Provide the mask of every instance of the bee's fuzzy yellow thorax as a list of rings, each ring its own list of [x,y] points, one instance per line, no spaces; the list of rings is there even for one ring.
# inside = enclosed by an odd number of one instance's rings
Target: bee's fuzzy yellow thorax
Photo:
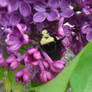
[[[54,38],[50,36],[48,32],[46,31],[48,30],[43,30],[42,32],[42,36],[43,35],[41,40],[40,43],[42,45],[49,44],[47,43],[54,42]]]

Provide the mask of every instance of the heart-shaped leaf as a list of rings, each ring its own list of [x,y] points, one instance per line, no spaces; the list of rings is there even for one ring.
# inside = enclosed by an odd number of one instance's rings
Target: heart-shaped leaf
[[[89,48],[87,48],[85,54],[84,52],[80,59],[78,64],[72,75],[70,83],[71,83],[71,86],[73,90],[73,92],[92,92],[92,45],[89,45]]]

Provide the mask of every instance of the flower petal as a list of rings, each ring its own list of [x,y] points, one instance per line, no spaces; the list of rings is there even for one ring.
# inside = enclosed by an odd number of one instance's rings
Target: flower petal
[[[6,14],[2,14],[0,17],[0,24],[4,26],[8,26],[10,24],[9,21],[9,16]]]
[[[41,12],[45,11],[46,5],[44,3],[38,2],[36,4],[35,2],[34,8],[35,10]]]
[[[8,12],[12,12],[18,9],[19,4],[18,0],[10,0],[9,3],[8,8]]]
[[[13,12],[10,17],[10,23],[13,25],[17,25],[18,24],[20,20],[20,16],[17,12]]]
[[[6,0],[0,0],[0,6],[5,7],[6,6],[8,1]]]
[[[19,10],[22,16],[23,15],[25,17],[29,16],[31,12],[31,8],[29,4],[25,2],[21,2],[20,7],[19,5]]]
[[[33,19],[34,22],[43,22],[46,18],[46,17],[43,12],[38,12],[34,14]]]
[[[69,17],[68,18],[72,16],[73,16],[74,12],[74,11],[69,8],[64,8],[66,9],[62,9],[61,16],[65,17]]]
[[[57,11],[53,10],[51,10],[51,12],[47,14],[45,15],[47,15],[47,19],[50,21],[54,21],[57,20],[58,16],[58,15]]]
[[[92,39],[92,31],[89,31],[86,37],[88,41],[91,41]]]

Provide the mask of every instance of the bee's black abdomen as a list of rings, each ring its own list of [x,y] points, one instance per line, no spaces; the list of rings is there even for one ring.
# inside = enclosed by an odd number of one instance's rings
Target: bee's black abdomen
[[[52,42],[41,46],[44,51],[54,60],[57,60],[61,58],[60,55],[61,57],[61,50],[63,46],[61,46],[61,40],[57,40],[54,42]]]

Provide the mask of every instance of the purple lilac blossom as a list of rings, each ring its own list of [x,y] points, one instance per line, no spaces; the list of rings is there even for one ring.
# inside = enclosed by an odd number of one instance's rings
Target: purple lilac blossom
[[[24,84],[25,84],[29,82],[31,77],[30,70],[26,67],[27,68],[23,68],[16,72],[15,75],[17,83],[19,81],[21,81],[23,85]]]
[[[12,55],[11,55],[6,59],[6,63],[7,63],[9,69],[12,70],[12,71],[17,69],[19,65],[19,63],[16,57]]]
[[[11,50],[11,51],[14,50],[15,51],[18,50],[23,44],[27,44],[28,43],[28,36],[26,34],[25,35],[23,31],[25,31],[25,30],[22,30],[21,28],[20,29],[18,29],[18,27],[14,27],[13,30],[11,30],[11,32],[7,36],[6,40],[5,41],[10,47],[8,49]],[[21,30],[20,29],[21,29]]]
[[[33,18],[34,22],[42,22],[47,18],[48,21],[53,21],[57,19],[58,18],[58,14],[56,10],[57,9],[54,9],[50,3],[51,2],[46,3],[40,2],[36,3],[35,2],[34,9],[38,12],[34,14]]]
[[[84,26],[83,24],[82,31],[85,35],[86,33],[86,38],[89,42],[90,41],[92,40],[92,29],[91,24],[87,24],[87,22]]]
[[[69,6],[71,5],[71,2],[67,0],[55,0],[53,3],[53,0],[49,0],[52,2],[50,3],[54,5],[52,5],[54,9],[55,8],[56,8],[58,12],[59,18],[64,17],[68,18],[67,17],[69,18],[69,17],[73,16],[74,12],[73,11]]]
[[[82,0],[83,4],[83,12],[87,15],[88,15],[92,14],[92,0]]]
[[[27,53],[27,56],[25,58],[25,62],[26,66],[28,63],[33,69],[33,71],[32,71],[34,75],[32,75],[32,79],[35,81],[37,80],[34,80],[38,78],[39,80],[39,77],[35,75],[37,75],[37,73],[41,74],[39,75],[40,77],[40,81],[45,82],[46,82],[52,79],[54,75],[55,78],[55,74],[57,74],[62,70],[63,70],[66,63],[64,62],[66,61],[60,61],[62,60],[58,61],[56,61],[54,62],[44,51],[43,54],[44,57],[42,57],[40,52],[36,49],[34,48],[30,48]],[[37,67],[38,66],[37,70],[36,71],[39,70],[39,72],[36,72],[35,73],[34,68]],[[53,68],[50,69],[51,66]],[[48,70],[49,69],[49,72]]]

